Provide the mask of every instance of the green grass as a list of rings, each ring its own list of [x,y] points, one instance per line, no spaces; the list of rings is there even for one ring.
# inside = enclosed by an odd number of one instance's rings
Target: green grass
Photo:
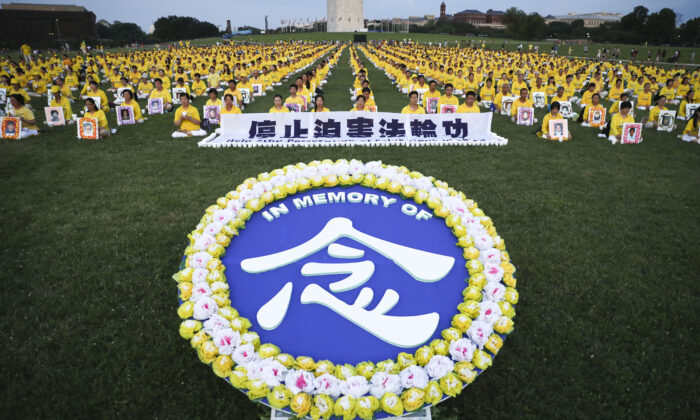
[[[178,337],[177,290],[170,276],[178,269],[186,237],[209,205],[249,176],[290,163],[324,158],[374,160],[403,165],[446,181],[475,200],[493,220],[518,270],[520,300],[515,330],[490,369],[459,396],[436,407],[435,419],[498,418],[690,418],[698,409],[697,292],[699,261],[700,147],[677,140],[676,135],[645,130],[642,145],[621,147],[595,137],[594,131],[572,124],[573,141],[561,143],[538,139],[531,128],[517,127],[505,117],[494,116],[493,130],[510,140],[508,147],[334,148],[260,149],[198,149],[195,139],[171,139],[172,114],[152,116],[144,125],[121,127],[115,136],[92,143],[75,139],[75,126],[53,129],[29,140],[0,142],[1,216],[0,278],[4,284],[0,302],[0,368],[4,374],[0,404],[6,418],[201,418],[219,416],[243,420],[269,416],[267,408],[249,401],[199,361],[187,341]],[[352,80],[346,49],[325,88],[328,107],[337,111],[351,108],[347,89]],[[383,74],[368,63],[376,99],[381,111],[399,111],[406,101]],[[269,94],[249,107],[247,112],[268,110],[273,96]],[[34,100],[35,108],[42,109],[43,100]]]

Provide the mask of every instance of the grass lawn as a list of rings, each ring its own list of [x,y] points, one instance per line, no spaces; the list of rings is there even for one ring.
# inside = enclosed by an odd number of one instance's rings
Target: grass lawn
[[[686,418],[698,410],[697,306],[700,302],[696,272],[700,270],[700,195],[700,145],[683,143],[676,135],[645,130],[642,145],[612,146],[589,129],[572,124],[573,141],[561,143],[537,139],[534,127],[517,127],[505,117],[494,116],[494,131],[510,140],[507,147],[437,147],[198,149],[195,139],[171,139],[172,114],[151,116],[144,125],[122,127],[114,137],[92,143],[77,140],[74,126],[52,129],[30,140],[0,142],[0,238],[0,276],[5,290],[0,296],[0,368],[4,374],[0,404],[8,418],[202,418],[220,416],[236,419],[269,418],[269,410],[253,402],[211,372],[178,333],[177,290],[171,276],[178,269],[187,236],[208,206],[249,176],[296,162],[327,158],[354,158],[403,165],[441,179],[475,199],[493,220],[518,270],[520,300],[515,330],[488,371],[456,397],[433,409],[434,419],[499,418]],[[347,91],[352,79],[347,48],[325,86],[327,107],[346,111],[352,106]],[[378,70],[367,64],[380,111],[399,111],[407,101]],[[272,105],[270,93],[252,104],[245,112],[264,112]],[[42,109],[46,100],[34,100],[35,109]],[[109,114],[111,127],[116,125],[113,111]]]

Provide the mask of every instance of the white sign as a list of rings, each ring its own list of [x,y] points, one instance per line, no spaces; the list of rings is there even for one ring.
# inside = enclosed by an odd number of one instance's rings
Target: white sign
[[[199,147],[280,147],[303,146],[368,145],[394,145],[417,146],[440,145],[507,145],[508,140],[491,132],[492,113],[413,114],[337,112],[326,113],[278,113],[250,114],[221,114],[221,129],[219,134],[213,134],[200,142]]]

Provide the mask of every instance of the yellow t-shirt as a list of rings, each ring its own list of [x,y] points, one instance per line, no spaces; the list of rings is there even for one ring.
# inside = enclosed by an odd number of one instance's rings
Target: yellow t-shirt
[[[628,123],[635,123],[633,116],[629,113],[623,118],[621,113],[617,112],[619,113],[614,114],[611,120],[610,125],[610,135],[618,136],[621,135],[622,131],[623,124]]]
[[[404,107],[401,112],[403,114],[424,114],[426,113],[424,108],[420,106],[418,106],[418,107],[415,111],[411,109],[410,105],[408,105]]]
[[[480,109],[475,104],[470,107],[465,103],[461,105],[457,108],[457,113],[480,113]]]
[[[329,108],[325,107],[324,108],[322,111],[317,111],[315,107],[311,112],[331,112],[331,110]]]
[[[695,120],[691,118],[686,125],[685,130],[684,128],[683,134],[698,136],[698,127],[695,123]]]
[[[495,89],[493,86],[489,89],[485,84],[481,89],[479,94],[482,101],[493,101],[495,93]]]
[[[220,114],[241,114],[241,110],[237,106],[233,105],[230,110],[223,106],[221,108]]]
[[[640,92],[637,98],[638,105],[646,107],[651,106],[651,102],[653,94],[652,90],[648,92],[641,91],[643,92]]]
[[[205,105],[209,106],[212,105],[217,105],[222,107],[222,108],[224,107],[223,103],[221,99],[217,98],[214,102],[210,99],[208,99]]]
[[[527,107],[534,108],[533,104],[531,99],[527,99],[523,102],[522,103],[519,97],[518,99],[514,100],[511,107],[511,116],[517,116],[517,111],[519,107]]]
[[[457,97],[453,95],[450,97],[446,97],[448,96],[444,95],[442,96],[441,96],[438,102],[438,113],[440,113],[441,106],[444,105],[452,105],[459,106],[459,101]]]
[[[72,110],[70,102],[68,98],[62,95],[60,103],[56,101],[55,97],[51,102],[49,106],[52,107],[59,107],[63,108],[64,115],[64,119],[67,121],[71,119],[72,119]]]
[[[191,88],[194,92],[195,95],[200,96],[206,92],[207,91],[207,87],[204,82],[200,78],[200,82],[194,81],[192,84]]]
[[[105,113],[100,109],[94,112],[87,112],[84,114],[86,119],[87,118],[93,118],[98,120],[98,124],[100,129],[109,129],[108,122]]]
[[[274,107],[270,108],[269,113],[286,113],[290,112],[288,108],[283,106],[280,110],[277,110],[276,107],[272,106]]]
[[[134,100],[132,100],[131,103],[126,104],[128,103],[125,102],[120,105],[124,106],[128,106],[132,108],[133,110],[134,120],[138,120],[142,119],[142,113],[139,104]]]
[[[155,89],[151,92],[150,97],[155,99],[162,98],[164,103],[172,103],[172,97],[170,91],[164,88],[160,91],[159,91]]]
[[[541,131],[543,135],[548,135],[549,125],[550,120],[554,119],[556,120],[560,119],[564,119],[561,114],[557,114],[557,116],[556,117],[552,116],[551,112],[545,115],[542,122]]]
[[[200,116],[198,111],[195,107],[190,105],[187,109],[183,109],[181,105],[174,114],[174,121],[182,118],[183,111],[189,116],[201,121]],[[200,125],[187,120],[181,120],[180,127],[181,130],[191,131],[200,130]]]
[[[650,111],[648,118],[648,121],[653,122],[657,122],[659,117],[660,111],[663,110],[667,110],[667,108],[665,107],[661,108],[658,106],[654,106]]]
[[[23,106],[15,109],[13,111],[15,117],[22,118],[25,120],[35,120],[34,113],[27,106]],[[38,125],[37,127],[36,120],[34,124],[29,124],[23,121],[21,127],[33,130],[38,130]]]

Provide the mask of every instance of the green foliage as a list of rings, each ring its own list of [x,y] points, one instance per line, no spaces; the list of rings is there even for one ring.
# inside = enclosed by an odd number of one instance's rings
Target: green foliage
[[[508,31],[511,35],[517,39],[541,39],[545,33],[547,28],[543,17],[536,13],[526,14],[523,10],[512,7],[507,9],[502,18],[502,22],[505,24]]]
[[[697,17],[686,22],[680,26],[679,31],[680,38],[682,43],[686,45],[694,46],[700,43],[700,17]]]
[[[219,35],[219,30],[214,24],[189,17],[172,16],[158,18],[154,24],[154,30],[153,37],[158,40],[163,41],[171,41],[196,38]]]
[[[98,24],[98,32],[99,38],[109,40],[116,44],[124,44],[145,41],[147,36],[138,24],[115,21],[110,27],[102,24]]]

